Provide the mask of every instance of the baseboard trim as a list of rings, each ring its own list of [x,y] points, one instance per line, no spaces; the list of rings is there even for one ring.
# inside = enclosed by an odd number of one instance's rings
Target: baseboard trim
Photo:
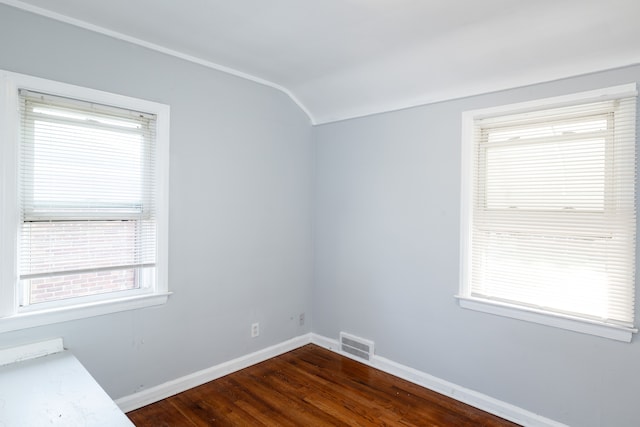
[[[161,400],[216,379],[272,358],[311,343],[311,334],[309,333],[252,353],[176,379],[118,399],[114,401],[121,410],[125,413]]]
[[[341,352],[338,340],[332,339],[313,333],[309,333],[275,345],[156,386],[118,399],[115,402],[123,412],[128,412],[169,397],[192,388],[306,345],[312,343],[344,356],[373,367],[390,374],[508,420],[525,426],[548,427],[567,427],[566,425],[531,412],[516,406],[436,377],[377,355],[373,356],[372,360],[368,362],[354,357],[347,353]]]
[[[436,377],[426,373],[398,363],[377,355],[373,356],[372,360],[368,362],[341,351],[338,340],[331,339],[317,334],[311,333],[311,339],[312,343],[380,370],[464,403],[516,423],[526,426],[547,427],[567,427],[566,425],[531,412],[516,406]]]
[[[313,333],[311,333],[311,343],[315,344],[326,349],[342,354],[339,349],[339,344],[338,340],[328,338],[324,336]],[[347,353],[347,357],[351,357],[351,355]]]

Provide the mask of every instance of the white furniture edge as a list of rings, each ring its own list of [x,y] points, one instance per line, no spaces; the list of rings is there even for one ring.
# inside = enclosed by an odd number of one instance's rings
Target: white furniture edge
[[[49,340],[12,347],[0,349],[0,366],[2,366],[14,363],[54,354],[64,350],[62,337]]]
[[[269,347],[185,376],[115,400],[116,404],[126,413],[245,368],[301,347],[307,344],[312,343],[329,350],[436,392],[513,422],[527,426],[554,427],[566,427],[566,425],[513,405],[409,367],[377,355],[369,362],[356,358],[349,354],[340,351],[338,340],[332,339],[313,333],[308,333]]]

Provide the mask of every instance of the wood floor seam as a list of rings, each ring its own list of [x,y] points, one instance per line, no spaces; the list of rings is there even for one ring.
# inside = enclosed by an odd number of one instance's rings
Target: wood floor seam
[[[514,423],[333,352],[313,344],[309,344],[297,349],[241,370],[147,406],[128,413],[129,418],[138,427],[262,426],[273,427],[371,426],[470,427],[517,427]]]

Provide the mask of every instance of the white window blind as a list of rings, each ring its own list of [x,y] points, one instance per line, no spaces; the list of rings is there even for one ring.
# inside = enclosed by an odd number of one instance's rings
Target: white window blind
[[[156,210],[154,197],[155,163],[155,115],[22,90],[20,94],[21,120],[19,199],[21,226],[19,230],[19,269],[21,305],[26,306],[31,304],[147,287],[153,282],[156,259]]]
[[[635,163],[636,96],[626,96],[519,113],[476,118],[473,124],[471,204],[469,274],[462,292],[466,296],[609,324],[632,328],[634,319],[635,253],[636,230],[635,197]]]

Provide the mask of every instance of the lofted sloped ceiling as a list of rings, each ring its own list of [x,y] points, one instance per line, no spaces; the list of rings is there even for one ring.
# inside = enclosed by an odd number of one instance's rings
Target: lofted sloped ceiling
[[[287,93],[309,116],[312,123],[318,124],[561,78],[640,63],[640,0],[235,0],[0,0],[0,2],[114,36],[275,87]]]

